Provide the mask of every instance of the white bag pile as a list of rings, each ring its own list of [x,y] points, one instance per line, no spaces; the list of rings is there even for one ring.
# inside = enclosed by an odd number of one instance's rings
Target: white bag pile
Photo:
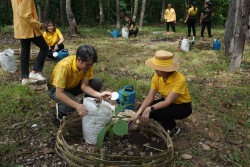
[[[97,137],[101,130],[107,126],[111,121],[113,114],[114,114],[115,106],[114,106],[107,102],[102,100],[99,102],[95,101],[95,98],[87,97],[88,98],[84,98],[83,103],[86,107],[86,108],[89,112],[88,115],[87,115],[82,118],[82,122],[83,136],[86,142],[93,145],[96,145],[97,141]]]
[[[190,44],[189,39],[183,39],[181,45],[181,50],[186,51],[186,52],[189,51]]]
[[[2,52],[0,52],[0,63],[4,71],[7,71],[11,73],[14,73],[17,69],[16,61],[14,55],[14,51],[10,49],[7,49]]]
[[[128,38],[129,32],[127,32],[128,28],[126,27],[124,28],[122,28],[122,37],[124,38]]]

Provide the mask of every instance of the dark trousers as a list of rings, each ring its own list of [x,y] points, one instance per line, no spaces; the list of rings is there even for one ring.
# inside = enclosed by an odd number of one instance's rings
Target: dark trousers
[[[58,110],[63,113],[67,113],[70,112],[75,111],[75,109],[67,105],[61,101],[56,98],[56,89],[54,89],[48,88],[47,92],[50,98],[57,102],[58,104]],[[82,92],[80,82],[79,85],[74,88],[70,90],[65,90],[64,93],[71,99],[77,102],[78,102],[75,96],[79,95],[85,92]],[[101,88],[102,90],[103,82],[98,78],[94,78],[90,80],[89,81],[89,86],[96,91],[100,92]],[[85,97],[92,97],[89,95],[85,94]]]
[[[47,53],[47,57],[50,58],[54,58],[53,55],[53,51],[55,47],[56,46],[50,46],[51,50],[50,49]],[[61,44],[58,46],[58,50],[55,52],[58,52],[62,50],[63,48],[64,50],[64,46],[65,45]]]
[[[171,23],[172,31],[175,32],[175,26],[174,21],[172,22],[166,22],[167,33],[169,30],[169,26]]]
[[[137,30],[132,29],[134,30],[129,30],[129,36],[133,35],[134,34],[136,38],[138,32],[138,28],[135,29]]]
[[[24,78],[28,78],[29,76],[29,68],[30,50],[31,42],[35,44],[36,46],[40,48],[40,51],[36,59],[36,61],[33,67],[33,71],[40,72],[42,71],[44,64],[47,52],[48,52],[49,48],[45,40],[42,35],[41,36],[27,39],[22,39],[20,40],[22,49],[21,50],[21,77]]]
[[[206,26],[207,26],[207,30],[208,30],[209,37],[213,37],[211,35],[211,22],[202,22],[201,36],[202,37],[203,37],[204,31]]]
[[[150,113],[150,118],[151,118],[162,123],[162,127],[163,126],[165,130],[173,130],[176,125],[175,119],[179,120],[182,119],[187,118],[192,112],[191,102],[189,103],[177,104],[173,104],[173,103],[167,107]],[[150,105],[153,105],[160,102],[165,100],[166,99],[162,98],[158,100],[154,100],[152,104]]]
[[[193,34],[194,38],[196,36],[195,23],[195,19],[189,19],[187,20],[188,28],[188,37],[190,37],[191,33],[191,28],[192,26]]]

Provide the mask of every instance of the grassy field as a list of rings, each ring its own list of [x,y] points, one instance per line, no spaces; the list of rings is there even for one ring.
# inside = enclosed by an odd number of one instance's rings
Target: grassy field
[[[154,70],[146,67],[144,63],[146,59],[151,58],[157,50],[166,50],[174,54],[174,60],[180,63],[181,68],[178,71],[182,73],[187,79],[187,86],[192,98],[193,114],[188,118],[179,122],[182,128],[180,135],[173,141],[175,152],[175,160],[184,164],[175,164],[186,166],[183,162],[188,162],[190,166],[242,166],[246,167],[250,166],[250,46],[246,45],[240,70],[233,73],[228,72],[227,68],[230,62],[230,57],[224,56],[224,29],[213,28],[212,31],[213,38],[219,39],[222,43],[222,47],[221,51],[191,49],[189,52],[179,51],[179,40],[186,36],[187,27],[176,27],[177,33],[173,34],[162,33],[160,34],[152,34],[156,31],[165,31],[165,27],[146,27],[138,33],[138,37],[132,37],[128,39],[118,38],[111,38],[107,30],[112,28],[87,28],[79,27],[77,31],[81,32],[76,37],[68,35],[69,27],[63,34],[66,39],[65,46],[69,51],[70,55],[74,55],[79,46],[88,44],[93,46],[97,50],[98,56],[98,63],[94,65],[94,76],[101,78],[104,83],[103,90],[116,91],[128,85],[133,85],[136,92],[136,98],[137,104],[143,101],[149,90]],[[62,167],[65,162],[55,154],[49,154],[43,155],[42,152],[45,148],[54,148],[59,121],[56,120],[54,103],[51,101],[46,92],[46,82],[41,82],[27,86],[21,86],[20,65],[18,62],[18,71],[13,74],[5,72],[0,67],[0,77],[1,75],[0,87],[0,166],[13,166],[18,165],[31,166],[37,164],[41,166],[45,165],[50,166],[54,162],[62,161]],[[13,29],[6,27],[1,30],[1,40],[0,51],[9,48],[16,49],[20,47],[19,41],[13,39]],[[42,75],[48,79],[57,61],[46,61]],[[211,142],[209,151],[204,151],[198,142]],[[185,153],[193,156],[193,160],[183,160],[180,156]],[[200,27],[197,27],[197,42],[200,41]],[[33,44],[31,49],[37,49]],[[20,57],[16,57],[19,63]],[[206,31],[204,37],[208,36]]]

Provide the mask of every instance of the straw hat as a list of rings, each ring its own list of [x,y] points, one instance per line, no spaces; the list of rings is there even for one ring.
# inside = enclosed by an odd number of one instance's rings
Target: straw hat
[[[153,58],[151,58],[145,61],[145,63],[147,66],[156,70],[167,72],[171,72],[176,70],[180,68],[179,64],[178,63],[173,61],[173,54],[169,52],[162,50],[160,50],[156,52]]]

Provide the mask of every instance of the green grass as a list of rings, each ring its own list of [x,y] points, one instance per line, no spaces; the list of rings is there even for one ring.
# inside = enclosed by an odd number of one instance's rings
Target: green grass
[[[249,71],[250,69],[249,46],[245,46],[241,67],[243,71],[229,73],[227,69],[230,63],[230,57],[225,57],[223,49],[218,51],[210,50],[205,50],[201,51],[192,49],[188,52],[178,51],[179,43],[176,41],[185,36],[187,31],[187,27],[176,27],[177,33],[169,35],[165,33],[155,35],[153,32],[158,31],[166,31],[166,27],[145,27],[141,30],[137,38],[132,37],[127,39],[117,38],[119,39],[111,38],[107,30],[115,29],[111,27],[99,28],[86,28],[78,27],[78,30],[81,34],[77,37],[70,37],[68,33],[69,28],[62,34],[66,37],[65,48],[69,49],[70,55],[74,55],[79,46],[87,44],[94,46],[98,54],[98,62],[94,66],[94,76],[100,78],[104,83],[103,90],[116,91],[128,85],[133,85],[136,93],[136,100],[142,102],[150,89],[151,79],[155,72],[144,64],[145,60],[152,57],[157,50],[166,50],[174,54],[174,60],[179,62],[181,67],[178,71],[182,73],[187,79],[187,86],[192,98],[193,116],[201,114],[202,118],[197,123],[196,128],[203,132],[205,128],[216,133],[220,133],[222,143],[227,145],[227,149],[220,151],[215,149],[205,152],[199,149],[200,145],[194,146],[202,139],[212,140],[207,135],[207,131],[198,134],[193,132],[188,133],[182,132],[184,136],[189,136],[188,140],[182,141],[191,146],[190,149],[177,150],[181,153],[189,153],[201,164],[209,161],[216,164],[225,165],[219,161],[229,162],[234,166],[249,166],[250,162],[250,152],[246,145],[250,144],[250,140],[246,140],[243,136],[238,136],[235,131],[239,130],[246,136],[250,134],[250,118],[249,114],[250,110],[250,82]],[[6,144],[0,144],[0,161],[6,160],[0,165],[20,165],[14,162],[19,157],[15,154],[23,148],[28,148],[34,151],[39,151],[38,146],[40,143],[32,147],[28,144],[32,138],[43,141],[51,138],[55,140],[54,136],[60,124],[55,120],[55,109],[50,106],[52,101],[46,93],[46,89],[40,92],[35,89],[46,85],[46,83],[40,83],[36,88],[34,85],[26,86],[20,86],[20,79],[20,64],[18,64],[18,69],[17,73],[12,74],[4,72],[0,68],[0,75],[2,79],[0,82],[0,142]],[[42,74],[48,79],[56,63],[52,61],[46,61]],[[244,141],[240,144],[244,147],[239,151],[233,151],[233,146],[225,142],[226,137],[229,137],[236,141]],[[224,29],[220,28],[213,28],[212,31],[213,38],[221,39],[223,48],[224,33]],[[198,162],[188,162],[177,158],[181,164],[187,164],[190,166],[196,166]],[[22,123],[22,128],[19,130],[12,129],[11,125],[18,122]],[[13,28],[6,27],[1,29],[3,33],[13,33]],[[34,124],[39,124],[38,130],[34,132],[30,126]],[[197,27],[197,41],[200,41],[200,27]],[[192,119],[186,119],[182,121],[189,124],[192,125]],[[215,128],[213,119],[222,125]],[[228,131],[229,126],[238,129],[232,132]],[[18,144],[21,140],[27,138],[27,142],[23,144]],[[211,114],[212,118],[206,120],[202,119]],[[234,127],[238,124],[242,125],[239,129]],[[9,47],[9,45],[5,45],[1,48]],[[239,123],[239,119],[243,121],[243,124]],[[230,158],[224,158],[228,156],[230,150]],[[161,41],[168,38],[170,41]],[[205,39],[208,33],[205,32]],[[18,45],[11,47],[18,48]],[[37,49],[34,45],[32,48]],[[14,134],[18,134],[18,138]],[[100,69],[104,67],[103,71]],[[183,140],[179,138],[176,140]],[[15,141],[15,143],[8,142]]]

